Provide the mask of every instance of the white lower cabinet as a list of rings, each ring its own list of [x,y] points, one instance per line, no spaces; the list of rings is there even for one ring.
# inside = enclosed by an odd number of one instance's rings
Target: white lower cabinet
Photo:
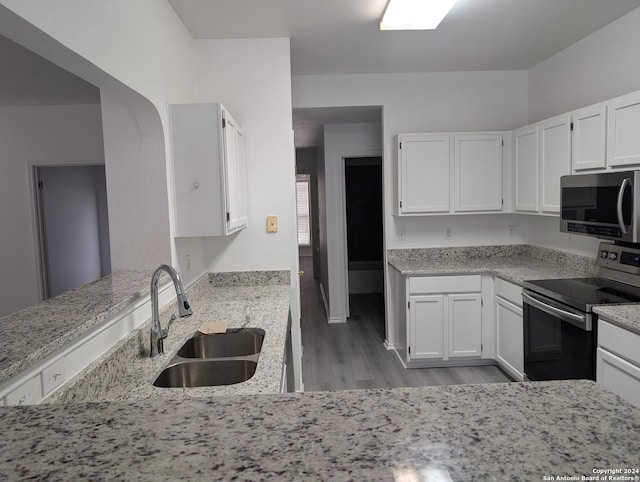
[[[409,277],[407,346],[407,362],[413,362],[423,360],[447,360],[461,358],[482,357],[482,308],[481,275],[471,275],[469,276],[423,277]]]
[[[496,345],[496,360],[501,368],[507,372],[511,377],[518,381],[524,381],[523,340],[523,309],[497,296],[495,313],[496,319],[496,332],[497,336]]]
[[[516,381],[524,381],[523,320],[522,299],[521,294],[522,290],[520,286],[498,278],[495,281],[495,306],[496,354],[495,358],[498,365]]]
[[[596,382],[600,385],[640,408],[640,335],[634,333],[614,325],[604,320],[598,320],[598,346],[596,356]]]

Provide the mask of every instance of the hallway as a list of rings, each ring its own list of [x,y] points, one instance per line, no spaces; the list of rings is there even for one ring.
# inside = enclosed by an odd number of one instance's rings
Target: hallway
[[[351,315],[348,322],[343,324],[328,324],[319,287],[319,281],[312,277],[311,257],[300,257],[300,267],[305,273],[300,279],[301,295],[301,324],[303,348],[303,378],[305,391],[325,391],[349,389],[380,388],[475,383],[493,383],[510,381],[506,375],[495,366],[416,369],[404,369],[395,352],[386,350],[383,344],[385,335],[384,318],[384,303],[382,294],[350,295]]]

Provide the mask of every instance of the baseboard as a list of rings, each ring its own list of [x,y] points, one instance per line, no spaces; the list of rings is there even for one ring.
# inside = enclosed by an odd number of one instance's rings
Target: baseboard
[[[333,318],[328,318],[328,323],[333,324],[342,323],[346,323],[346,320],[338,317],[331,317]]]
[[[384,346],[386,350],[395,350],[396,346],[397,345],[387,342],[389,341],[385,339],[384,343],[383,341],[383,346]]]
[[[325,309],[325,314],[328,320],[329,316],[329,308],[323,285],[324,284],[320,283],[320,291],[323,303],[323,305]]]
[[[461,360],[425,360],[409,362],[404,363],[406,368],[426,368],[449,367],[458,367],[481,366],[494,366],[498,363],[492,359],[463,359]]]

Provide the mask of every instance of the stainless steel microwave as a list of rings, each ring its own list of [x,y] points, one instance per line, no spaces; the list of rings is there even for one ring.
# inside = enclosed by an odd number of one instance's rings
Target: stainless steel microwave
[[[597,174],[570,175],[561,177],[560,231],[563,232],[593,236],[599,238],[632,243],[639,243],[639,214],[638,204],[640,200],[640,171],[622,171]]]

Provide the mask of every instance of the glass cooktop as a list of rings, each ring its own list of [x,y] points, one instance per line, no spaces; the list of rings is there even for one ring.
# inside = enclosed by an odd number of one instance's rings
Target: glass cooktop
[[[530,290],[587,312],[591,311],[592,306],[611,304],[623,304],[640,303],[640,288],[602,278],[595,277],[591,278],[580,278],[537,280],[523,282],[524,287]]]

